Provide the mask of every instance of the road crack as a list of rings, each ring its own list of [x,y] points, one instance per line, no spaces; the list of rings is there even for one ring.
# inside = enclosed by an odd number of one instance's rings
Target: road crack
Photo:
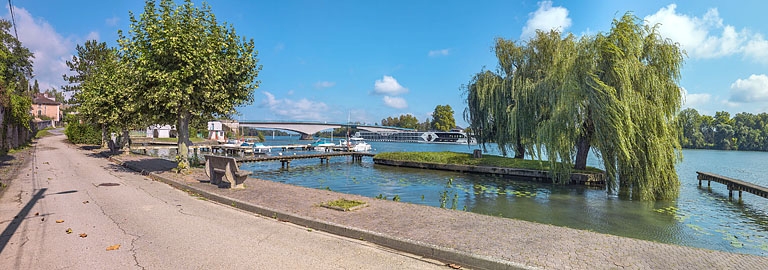
[[[89,197],[91,202],[98,206],[102,214],[108,218],[123,234],[131,237],[129,252],[130,252],[136,266],[142,269],[147,269],[140,264],[138,258],[135,244],[142,236],[130,233],[126,229],[122,227],[121,223],[114,219],[111,215],[107,214],[103,206],[94,199],[93,198],[90,193],[86,191]]]

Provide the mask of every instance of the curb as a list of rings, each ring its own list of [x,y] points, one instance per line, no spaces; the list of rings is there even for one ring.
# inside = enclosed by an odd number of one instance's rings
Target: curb
[[[426,243],[351,227],[306,217],[299,216],[252,204],[224,196],[207,192],[161,176],[125,162],[119,159],[102,153],[100,154],[112,162],[135,171],[156,181],[162,182],[182,191],[194,193],[209,200],[263,216],[289,222],[301,226],[349,238],[361,240],[396,250],[413,254],[427,258],[435,259],[447,263],[452,263],[476,269],[538,269],[533,267],[522,264],[469,253],[453,249]]]

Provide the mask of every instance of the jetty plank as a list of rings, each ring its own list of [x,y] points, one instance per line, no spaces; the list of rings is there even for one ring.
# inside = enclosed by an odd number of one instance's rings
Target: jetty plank
[[[697,178],[699,181],[699,186],[701,186],[703,180],[708,181],[708,186],[710,186],[712,181],[726,185],[729,191],[729,198],[733,198],[733,191],[738,191],[740,200],[742,196],[742,190],[768,199],[768,188],[751,183],[736,179],[712,173],[706,172],[697,172]]]

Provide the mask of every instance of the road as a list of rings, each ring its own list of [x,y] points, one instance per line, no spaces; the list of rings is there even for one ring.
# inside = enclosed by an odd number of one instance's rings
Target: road
[[[56,131],[54,136],[42,137],[35,146],[32,162],[22,168],[0,199],[0,269],[448,269],[438,263],[352,239],[343,238],[256,215],[195,197],[127,170],[89,152],[66,143],[63,135]],[[106,250],[117,245],[117,250]]]

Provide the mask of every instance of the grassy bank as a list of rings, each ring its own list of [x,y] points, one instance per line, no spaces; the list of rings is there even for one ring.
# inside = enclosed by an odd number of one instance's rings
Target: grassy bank
[[[443,164],[452,164],[497,167],[537,170],[547,171],[550,170],[550,163],[545,161],[518,159],[511,158],[492,155],[485,155],[481,158],[472,158],[471,154],[466,153],[448,152],[386,152],[377,154],[374,158],[391,160]],[[598,168],[588,167],[586,172],[603,172]]]

